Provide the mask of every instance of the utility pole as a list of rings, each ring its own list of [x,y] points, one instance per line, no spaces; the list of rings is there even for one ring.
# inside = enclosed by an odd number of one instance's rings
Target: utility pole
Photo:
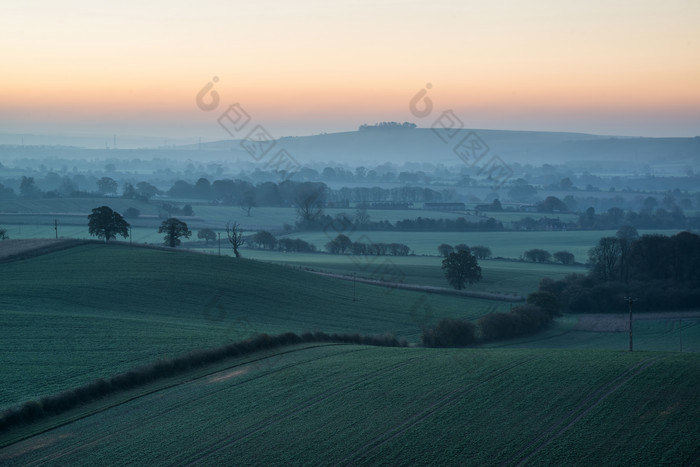
[[[633,350],[633,323],[632,306],[632,302],[638,301],[638,298],[628,297],[624,297],[623,301],[624,300],[628,302],[629,314],[629,351],[632,352]]]
[[[354,271],[353,276],[353,302],[356,301],[356,274]]]
[[[55,219],[55,238],[58,239],[57,223],[57,219]]]

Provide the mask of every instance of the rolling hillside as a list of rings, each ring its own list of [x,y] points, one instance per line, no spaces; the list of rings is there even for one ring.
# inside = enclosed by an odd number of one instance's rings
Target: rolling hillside
[[[94,242],[21,260],[0,264],[0,371],[5,379],[0,391],[0,408],[71,387],[165,357],[170,357],[196,349],[245,339],[257,333],[321,331],[368,335],[390,333],[414,343],[419,341],[422,326],[442,317],[461,317],[474,319],[492,310],[507,310],[510,303],[398,290],[323,277],[296,269],[254,261],[160,249]]]
[[[700,460],[700,392],[700,362],[695,355],[584,351],[392,349],[349,345],[298,347],[253,361],[249,358],[230,361],[225,368],[166,385],[156,386],[129,399],[86,408],[82,414],[72,414],[72,421],[0,449],[0,462],[4,465],[50,465],[99,464],[107,459],[144,465],[288,464],[393,465],[696,465]]]

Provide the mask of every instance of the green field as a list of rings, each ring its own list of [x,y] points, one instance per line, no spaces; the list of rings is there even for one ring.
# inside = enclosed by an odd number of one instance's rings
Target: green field
[[[214,372],[154,385],[129,398],[105,402],[64,416],[65,424],[31,437],[0,449],[0,463],[7,466],[46,463],[53,465],[94,465],[116,460],[121,464],[160,465],[290,465],[314,464],[369,465],[696,465],[700,458],[700,392],[700,361],[696,355],[667,353],[553,350],[447,350],[374,348],[350,345],[298,346],[260,360],[236,359]]]
[[[20,261],[0,264],[0,367],[4,380],[0,393],[0,408],[32,398],[48,394],[164,357],[176,355],[194,349],[245,339],[257,333],[272,333],[314,331],[369,334],[392,333],[411,342],[418,342],[422,327],[444,317],[477,318],[490,311],[506,311],[510,305],[504,302],[399,290],[328,278],[290,268],[250,260],[109,244],[93,243]]]
[[[285,253],[263,250],[245,250],[243,254],[247,257],[264,261],[345,275],[374,279],[382,279],[382,265],[389,263],[398,270],[395,278],[399,282],[449,288],[441,266],[442,258],[434,256],[378,257],[362,257],[313,253]],[[478,263],[482,269],[482,280],[467,287],[468,290],[484,292],[524,296],[536,290],[542,277],[558,279],[572,273],[586,273],[587,269],[582,266],[566,266],[558,264],[538,264],[512,261],[492,260],[483,260]],[[386,280],[395,279],[391,275]]]
[[[409,348],[379,348],[343,344],[305,344],[264,351],[218,363],[108,397],[0,435],[0,465],[148,464],[179,464],[510,465],[700,465],[700,392],[700,318],[696,312],[675,316],[637,315],[634,324],[635,352],[629,353],[625,315],[591,319],[590,315],[566,315],[535,335],[484,344],[479,348],[438,350],[418,347],[421,330],[446,316],[475,320],[489,312],[510,310],[514,299],[535,290],[541,278],[586,271],[585,267],[500,260],[481,260],[483,280],[468,290],[508,295],[511,302],[389,288],[320,275],[310,270],[423,286],[447,287],[435,249],[439,242],[489,245],[497,257],[536,247],[585,251],[605,232],[505,232],[481,234],[366,232],[354,241],[405,242],[426,255],[363,258],[319,253],[299,254],[243,249],[244,259],[218,255],[216,246],[185,240],[179,250],[141,246],[162,241],[152,226],[134,227],[134,244],[85,242],[72,247],[0,263],[0,411],[156,361],[249,338],[259,333],[319,331],[368,335],[391,333],[411,344]],[[16,225],[28,237],[52,237],[53,225]],[[87,238],[86,225],[59,225],[62,237]],[[291,234],[317,243],[328,241],[323,233]],[[0,247],[19,248],[18,242],[0,242]]]

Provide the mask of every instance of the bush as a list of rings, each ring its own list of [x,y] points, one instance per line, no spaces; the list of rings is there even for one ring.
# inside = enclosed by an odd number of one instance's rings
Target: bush
[[[472,344],[476,342],[476,326],[469,321],[456,319],[441,319],[435,328],[424,329],[422,335],[422,344],[429,347],[463,347]]]

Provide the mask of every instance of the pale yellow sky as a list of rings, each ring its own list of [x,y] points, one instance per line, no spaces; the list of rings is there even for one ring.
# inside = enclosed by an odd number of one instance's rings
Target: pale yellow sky
[[[428,83],[433,84],[429,94],[437,111],[452,108],[470,127],[566,131],[649,136],[699,136],[700,132],[700,2],[694,0],[646,1],[416,1],[288,2],[268,0],[249,2],[210,0],[204,2],[128,0],[118,2],[26,0],[2,7],[0,18],[0,58],[3,64],[0,92],[0,132],[133,132],[224,139],[215,120],[228,105],[238,101],[256,121],[278,136],[349,130],[363,123],[391,120],[410,121],[429,127],[432,117],[417,118],[408,111],[408,100]],[[195,105],[195,94],[215,76],[219,79],[213,89],[220,93],[221,107],[207,113]]]

